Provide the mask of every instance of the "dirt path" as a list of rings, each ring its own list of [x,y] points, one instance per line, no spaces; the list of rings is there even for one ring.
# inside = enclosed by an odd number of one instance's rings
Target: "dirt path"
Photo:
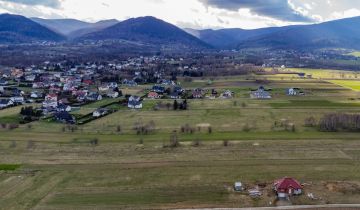
[[[360,204],[332,204],[330,205],[311,205],[291,206],[272,207],[252,208],[226,208],[206,209],[202,209],[205,210],[298,210],[302,209],[311,210],[333,210],[337,209],[348,210],[355,210],[359,209],[360,210]],[[181,210],[185,210],[187,209],[183,209]]]

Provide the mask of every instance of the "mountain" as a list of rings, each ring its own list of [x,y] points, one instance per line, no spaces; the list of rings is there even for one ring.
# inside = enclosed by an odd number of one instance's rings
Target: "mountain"
[[[337,48],[360,49],[360,17],[356,17],[309,25],[297,25],[281,27],[266,28],[250,30],[238,29],[205,30],[200,30],[186,29],[187,32],[195,36],[208,44],[220,49],[233,49],[256,48],[285,49],[309,49],[332,48]]]
[[[115,20],[107,20],[101,21],[94,23],[90,23],[74,19],[50,19],[34,18],[30,18],[34,21],[50,29],[66,36],[73,37],[78,36],[77,34],[83,35],[89,33],[97,31],[116,24],[119,21]]]
[[[360,49],[360,17],[353,18],[350,18],[310,25],[293,26],[283,27],[279,30],[273,33],[250,38],[238,44],[238,48],[265,48],[292,49],[310,49],[331,48],[335,48]]]
[[[203,30],[185,29],[185,31],[189,33],[210,45],[215,47],[219,49],[227,49],[236,47],[239,43],[250,38],[256,37],[262,35],[269,34],[277,31],[282,28],[273,28],[266,28],[250,30],[240,29],[236,28],[230,29],[221,29],[217,30],[207,29]]]
[[[65,37],[56,33],[41,25],[29,19],[22,16],[17,15],[5,14],[0,14],[0,44],[14,44],[35,42],[42,41],[61,41],[65,40]]]
[[[90,41],[113,40],[123,40],[131,42],[138,42],[146,44],[159,45],[169,45],[167,46],[173,45],[184,46],[198,48],[209,48],[208,45],[197,38],[191,35],[179,28],[171,24],[153,17],[147,17],[133,18],[124,21],[100,31],[88,34],[78,38],[78,41],[92,40]]]
[[[89,23],[74,19],[49,19],[35,18],[31,18],[31,20],[40,24],[41,25],[64,35],[66,35],[74,31],[85,28],[90,27],[91,24]]]
[[[117,24],[119,21],[115,19],[111,19],[109,20],[105,20],[94,23],[93,23],[88,27],[80,29],[73,31],[66,35],[71,39],[72,39],[83,36],[87,34],[93,33],[99,31]]]

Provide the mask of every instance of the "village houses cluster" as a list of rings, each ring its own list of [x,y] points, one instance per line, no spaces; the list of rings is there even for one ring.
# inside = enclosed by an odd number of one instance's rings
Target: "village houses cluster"
[[[71,114],[72,111],[87,104],[99,101],[108,98],[112,99],[122,97],[126,100],[127,107],[131,109],[139,109],[143,108],[143,102],[144,98],[151,99],[185,100],[190,99],[229,99],[234,97],[235,93],[230,90],[223,90],[220,92],[213,88],[195,88],[187,89],[183,88],[177,78],[180,71],[180,76],[184,77],[199,76],[203,74],[198,65],[191,65],[191,60],[187,63],[181,58],[168,58],[155,56],[149,57],[144,57],[131,58],[120,62],[90,63],[84,63],[62,62],[58,63],[46,62],[41,65],[35,66],[11,68],[0,68],[0,109],[6,108],[27,103],[41,105],[36,107],[41,110],[44,116],[53,116],[56,120],[67,123],[75,123],[76,119]],[[250,92],[250,97],[256,99],[272,99],[271,90],[261,86],[256,90]],[[145,93],[138,95],[123,95],[122,90],[130,88],[136,88],[140,85],[152,85],[152,88],[145,88]],[[101,107],[93,113],[93,117],[100,117],[110,113],[106,108]],[[286,93],[288,95],[300,95],[304,93],[298,88],[289,88]],[[178,71],[174,73],[174,69]]]

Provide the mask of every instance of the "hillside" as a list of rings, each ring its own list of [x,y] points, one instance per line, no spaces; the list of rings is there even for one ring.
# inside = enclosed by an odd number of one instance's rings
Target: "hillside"
[[[39,23],[39,24],[48,28],[51,30],[55,31],[64,35],[66,35],[77,30],[86,28],[90,27],[91,24],[89,23],[74,19],[49,19],[35,18],[31,18],[32,21]]]
[[[61,41],[65,40],[65,37],[56,33],[45,27],[27,18],[18,15],[2,14],[0,17],[0,43],[5,44],[11,44],[26,43],[42,41]]]
[[[210,45],[220,49],[234,48],[235,47],[241,42],[250,38],[275,32],[281,29],[282,28],[267,28],[251,30],[247,30],[238,28],[234,28],[232,29],[221,29],[217,30],[207,29],[203,30],[185,29],[185,31],[193,35]]]
[[[118,23],[118,21],[114,19],[110,20],[105,20],[94,23],[91,23],[78,20],[74,19],[48,19],[34,18],[30,18],[34,21],[52,30],[64,35],[72,38],[84,35],[88,33],[90,33],[98,31],[116,24]]]
[[[72,39],[83,36],[87,34],[93,33],[99,31],[117,24],[120,21],[113,19],[109,20],[105,20],[94,23],[85,28],[83,28],[70,32],[72,33],[67,34],[68,38]]]
[[[284,27],[273,33],[268,34],[251,38],[243,42],[239,43],[238,48],[251,48],[255,47],[276,48],[284,49],[288,48],[295,49],[309,49],[332,48],[360,49],[360,17],[344,19],[311,25],[293,26]]]
[[[360,17],[354,17],[356,18],[351,18],[309,25],[297,25],[281,27],[264,28],[251,30],[238,29],[202,30],[186,29],[187,32],[195,36],[208,44],[220,49],[231,49],[235,48],[239,49],[248,48],[263,48],[286,49],[296,49],[300,50],[305,49],[336,48],[360,49]]]
[[[122,40],[134,42],[139,42],[147,44],[160,45],[179,45],[195,47],[210,47],[200,40],[177,27],[164,21],[157,19],[153,17],[141,17],[139,18],[133,18],[119,23],[115,25],[105,29],[98,32],[93,33],[85,35],[77,39],[79,41],[90,40],[94,41],[107,40]]]

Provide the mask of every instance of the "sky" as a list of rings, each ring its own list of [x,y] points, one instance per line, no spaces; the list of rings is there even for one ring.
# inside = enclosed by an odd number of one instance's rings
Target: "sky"
[[[214,29],[225,28],[240,28],[249,29],[297,24],[309,24],[327,21],[349,17],[360,16],[360,0],[0,0],[0,13],[4,13],[19,14],[28,17],[38,17],[55,19],[58,18],[72,18],[90,22],[94,22],[106,19],[114,19],[123,20],[134,17],[147,16],[153,16],[159,18],[183,28],[190,28],[201,29],[210,28]]]

